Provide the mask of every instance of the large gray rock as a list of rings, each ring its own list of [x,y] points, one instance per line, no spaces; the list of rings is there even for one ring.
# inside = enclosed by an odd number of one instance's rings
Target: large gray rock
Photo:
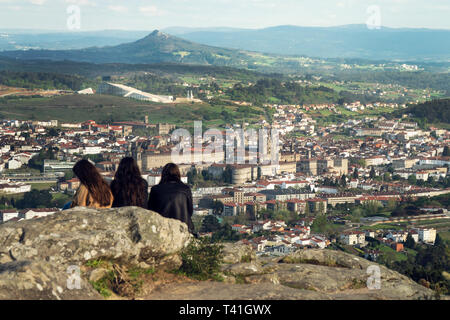
[[[98,281],[109,272],[99,260],[113,262],[117,266],[165,269],[178,268],[181,264],[180,251],[188,245],[192,239],[187,226],[179,221],[165,218],[156,213],[139,208],[130,207],[117,209],[99,210],[77,208],[43,218],[17,222],[10,222],[0,225],[0,299],[102,299],[101,295],[91,286],[90,281]],[[337,251],[313,249],[301,250],[283,258],[257,258],[250,245],[225,244],[224,252],[225,258],[222,266],[225,282],[198,282],[183,280],[170,281],[172,275],[167,274],[160,285],[149,283],[153,289],[136,295],[137,299],[170,299],[211,300],[312,299],[411,299],[432,298],[435,293],[400,274],[385,267],[356,256]],[[375,290],[367,286],[369,276],[368,269],[375,266],[380,272],[380,287]],[[85,266],[88,261],[99,266],[94,270]]]
[[[338,251],[314,249],[301,250],[283,258],[257,258],[250,262],[239,262],[239,252],[248,251],[248,246],[239,249],[238,245],[234,245],[229,256],[234,256],[233,264],[224,264],[222,268],[225,278],[224,283],[214,282],[205,282],[169,284],[159,288],[150,294],[140,297],[140,299],[187,300],[231,300],[235,299],[250,300],[357,300],[409,300],[427,299],[434,298],[434,292],[420,285],[408,278],[383,266],[353,255]],[[380,272],[380,287],[374,287],[367,284],[373,284],[369,279],[373,274],[369,269],[376,267]]]
[[[173,285],[167,285],[155,291],[143,299],[156,300],[331,300],[330,296],[315,291],[295,289],[270,283],[242,284],[234,284],[215,282],[201,282],[197,283],[189,283]]]
[[[62,266],[43,261],[15,261],[0,265],[0,299],[15,300],[53,300],[57,299],[68,300],[95,300],[103,298],[99,294],[84,277],[79,277],[79,283],[72,281],[70,270]]]
[[[181,260],[178,254],[192,239],[186,224],[177,220],[167,219],[154,212],[134,207],[128,207],[104,210],[98,210],[83,208],[76,208],[43,218],[0,224],[0,298],[48,299],[90,299],[99,297],[81,273],[81,290],[68,290],[67,279],[72,276],[68,273],[68,268],[82,268],[88,261],[101,259],[143,267],[159,267],[176,268],[180,266]]]
[[[331,299],[392,299],[397,300],[433,298],[435,292],[418,284],[409,278],[383,266],[365,259],[339,251],[315,249],[307,249],[298,251],[282,258],[273,258],[273,262],[268,262],[267,259],[257,260],[251,263],[243,263],[227,266],[223,270],[241,278],[243,282],[251,284],[260,283],[278,284],[282,287],[301,290],[304,294],[305,290],[318,292]],[[374,266],[379,272],[380,278],[379,287],[368,285],[373,283],[369,279],[374,275],[373,270]]]
[[[244,262],[249,262],[256,259],[256,254],[253,249],[251,245],[246,245],[238,243],[224,243],[222,253],[223,251],[223,262],[227,264],[234,264]]]

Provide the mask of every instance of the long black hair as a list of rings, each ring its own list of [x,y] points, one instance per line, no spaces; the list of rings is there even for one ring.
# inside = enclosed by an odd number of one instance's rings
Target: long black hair
[[[181,176],[179,168],[176,164],[172,163],[167,163],[164,167],[162,171],[160,184],[164,184],[166,183],[175,181],[176,182],[181,182]]]
[[[87,160],[84,159],[77,162],[73,168],[74,173],[83,185],[86,186],[93,199],[101,205],[106,206],[110,204],[111,198],[111,192],[110,188],[106,182],[100,174],[94,165]]]
[[[114,180],[111,185],[111,189],[114,197],[113,207],[134,206],[146,207],[148,192],[148,183],[142,178],[140,170],[135,160],[131,157],[127,157],[122,159],[116,172]]]

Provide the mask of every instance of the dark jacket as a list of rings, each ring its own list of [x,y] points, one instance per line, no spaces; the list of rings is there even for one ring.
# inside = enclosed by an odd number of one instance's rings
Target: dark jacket
[[[111,184],[111,189],[114,199],[112,206],[113,208],[119,207],[132,206],[141,207],[147,210],[148,192],[148,184],[146,180],[140,179],[138,183],[134,184],[132,190],[127,190],[119,181],[113,180]],[[128,194],[132,191],[133,195]]]
[[[166,183],[157,185],[152,187],[148,204],[148,209],[156,212],[167,218],[177,219],[187,224],[191,233],[194,233],[194,226],[191,219],[193,211],[192,193],[190,187],[183,183],[173,181]]]

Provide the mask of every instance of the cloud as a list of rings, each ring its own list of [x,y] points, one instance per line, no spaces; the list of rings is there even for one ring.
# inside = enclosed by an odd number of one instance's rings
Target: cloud
[[[31,3],[35,5],[43,5],[48,1],[46,0],[29,0],[30,2]]]
[[[65,2],[69,4],[73,4],[83,6],[89,6],[96,7],[97,5],[94,1],[88,0],[65,0]]]
[[[139,7],[139,11],[145,15],[150,16],[162,16],[164,13],[165,12],[161,10],[155,6],[146,6],[142,7]]]
[[[112,11],[119,13],[124,13],[128,12],[128,8],[124,6],[116,5],[109,5],[107,8]]]

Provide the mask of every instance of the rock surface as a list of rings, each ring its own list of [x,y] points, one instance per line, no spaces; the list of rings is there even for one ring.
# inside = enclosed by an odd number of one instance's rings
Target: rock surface
[[[185,224],[176,220],[163,218],[159,214],[139,208],[130,207],[117,209],[99,210],[77,208],[43,218],[16,222],[10,222],[0,225],[0,299],[104,299],[89,283],[99,280],[109,272],[100,265],[86,273],[86,263],[105,260],[124,265],[145,268],[154,268],[159,271],[177,268],[181,265],[180,252],[192,239]],[[224,262],[222,266],[223,282],[183,280],[171,281],[169,274],[164,278],[148,284],[149,290],[136,295],[136,299],[193,300],[257,300],[284,299],[288,300],[371,299],[432,299],[435,292],[418,284],[405,276],[362,258],[338,251],[314,249],[301,250],[282,258],[257,257],[250,245],[224,244]],[[374,266],[380,273],[380,288],[369,290],[370,279]],[[148,276],[154,280],[158,277]]]
[[[154,212],[134,207],[116,209],[98,210],[83,208],[76,208],[43,218],[16,222],[10,222],[0,225],[0,299],[94,299],[102,297],[92,287],[81,271],[86,262],[101,259],[116,261],[124,264],[145,267],[159,267],[176,268],[180,266],[181,260],[178,254],[190,241],[192,237],[188,231],[187,225],[177,220],[167,219]],[[73,272],[80,274],[79,286],[75,276]]]
[[[250,300],[269,300],[273,299],[294,300],[331,300],[396,300],[429,299],[434,297],[434,292],[418,284],[409,278],[376,263],[343,252],[317,249],[308,249],[298,251],[284,258],[256,259],[252,261],[232,264],[225,264],[222,269],[226,278],[226,283],[212,282],[203,282],[178,285],[167,285],[145,297],[147,299],[188,300],[231,300],[235,299]],[[375,274],[370,269],[379,268],[380,279],[379,288],[371,285],[376,284],[368,279]],[[367,288],[370,283],[372,289]]]

